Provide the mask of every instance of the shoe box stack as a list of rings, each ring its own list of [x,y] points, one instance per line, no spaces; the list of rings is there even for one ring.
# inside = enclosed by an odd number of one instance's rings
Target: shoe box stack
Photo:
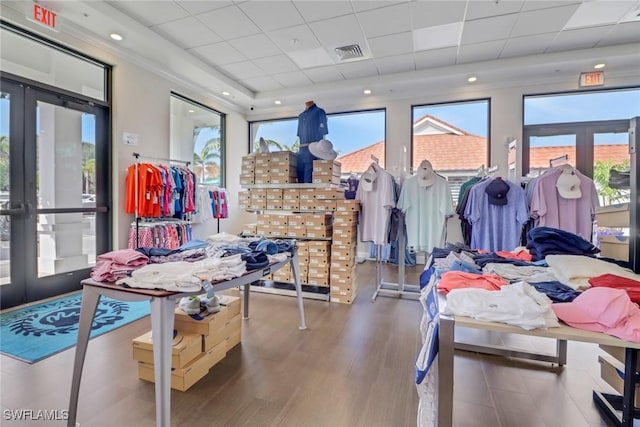
[[[172,347],[171,371],[171,388],[176,390],[185,391],[207,374],[211,368],[223,359],[230,350],[241,342],[241,298],[232,296],[219,294],[221,309],[218,313],[209,313],[205,310],[197,316],[200,320],[186,314],[179,308],[175,308],[174,335]],[[138,362],[138,378],[154,383],[153,335],[150,331],[132,340],[133,359]]]
[[[278,151],[280,152],[262,153],[257,153],[242,157],[242,165],[240,179],[240,184],[285,184],[297,182],[297,154],[289,151]]]
[[[338,162],[330,160],[313,160],[312,183],[315,184],[340,184],[341,164]]]
[[[625,348],[605,345],[600,345],[600,349],[604,352],[597,357],[600,364],[601,374],[601,378],[617,391],[621,396],[624,392],[623,390],[624,384],[625,368]],[[636,385],[635,396],[635,401],[634,405],[636,408],[640,407],[640,385]],[[636,371],[640,371],[640,359],[636,367]]]
[[[357,239],[357,228],[360,205],[358,200],[343,200],[337,202],[337,208],[334,214],[332,243],[330,251],[330,300],[333,302],[349,304],[353,303],[356,296],[356,281],[354,278],[356,264],[355,259]]]

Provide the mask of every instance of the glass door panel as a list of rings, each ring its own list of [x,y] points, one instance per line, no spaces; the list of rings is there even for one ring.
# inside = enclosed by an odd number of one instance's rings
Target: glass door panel
[[[0,210],[5,211],[10,210],[10,135],[9,131],[10,123],[11,94],[4,91],[0,91]],[[11,247],[11,215],[7,212],[0,215],[0,286],[5,285],[10,283],[10,277],[11,265],[10,261]]]
[[[594,133],[594,172],[593,177],[598,193],[601,207],[613,204],[626,203],[630,201],[630,158],[628,140],[629,136],[628,132],[618,132],[614,133]]]
[[[62,106],[38,101],[36,123],[36,196],[38,213],[37,218],[37,228],[38,278],[87,268],[95,265],[95,212],[82,212],[83,208],[95,208],[95,115]]]
[[[531,136],[529,140],[530,141],[529,150],[529,176],[538,176],[551,167],[563,164],[569,164],[576,167],[576,134],[558,134],[560,135],[540,136]]]

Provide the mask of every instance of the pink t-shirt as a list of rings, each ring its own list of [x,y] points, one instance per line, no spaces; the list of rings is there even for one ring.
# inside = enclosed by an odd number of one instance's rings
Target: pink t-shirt
[[[547,171],[535,181],[530,207],[530,215],[535,221],[535,226],[543,226],[555,228],[570,232],[581,236],[588,241],[592,241],[592,231],[596,208],[600,205],[594,182],[589,178],[576,170],[577,175],[580,180],[581,197],[576,199],[566,199],[560,196],[556,187],[557,178],[562,174],[562,168]]]

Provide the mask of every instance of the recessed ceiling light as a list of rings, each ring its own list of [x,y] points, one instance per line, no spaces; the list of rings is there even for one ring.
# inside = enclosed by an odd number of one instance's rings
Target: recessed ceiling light
[[[189,109],[188,111],[189,113],[193,113],[196,111],[192,109]]]
[[[595,67],[593,68],[597,69],[601,69],[605,67],[607,65],[603,63],[599,63],[593,66]]]
[[[366,89],[362,91],[364,92],[363,93],[366,95],[368,95],[372,93],[370,89]]]
[[[224,91],[221,93],[225,96],[229,96],[230,94],[229,92],[225,91]]]
[[[280,100],[276,100],[275,99],[274,104],[279,105],[283,104],[282,103]]]
[[[123,36],[117,33],[111,33],[110,36],[113,40],[120,41],[124,40],[123,39]]]
[[[468,82],[473,82],[477,81],[477,77],[473,76],[469,77],[468,80],[467,78]]]

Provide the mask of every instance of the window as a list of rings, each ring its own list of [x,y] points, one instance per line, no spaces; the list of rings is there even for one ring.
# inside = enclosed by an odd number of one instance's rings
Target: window
[[[471,101],[417,106],[413,106],[412,117],[413,122],[412,141],[412,171],[416,169],[423,160],[429,160],[436,172],[447,178],[451,187],[454,200],[457,200],[460,187],[464,182],[477,175],[479,170],[483,167],[489,167],[489,148],[488,141],[490,100],[475,100]]]
[[[628,148],[628,139],[629,119],[640,115],[640,88],[620,90],[594,91],[579,93],[524,96],[524,106],[523,173],[532,176],[538,176],[552,166],[563,163],[570,164],[595,181],[601,204],[605,205],[629,201],[629,190],[624,188],[612,188],[609,184],[611,170],[618,171],[628,170],[630,163]]]
[[[341,163],[341,171],[345,177],[352,173],[360,173],[367,169],[373,156],[379,159],[380,165],[384,167],[385,155],[385,110],[369,110],[355,112],[335,113],[327,115],[327,124],[329,131],[327,138],[332,142],[334,149],[339,154],[336,160]],[[265,139],[271,151],[288,150],[298,152],[299,141],[297,137],[297,118],[289,118],[287,119],[253,122],[250,123],[251,140],[252,142],[251,151],[255,150],[261,137]]]
[[[224,123],[225,116],[221,113],[176,94],[171,94],[171,116],[170,129],[171,133],[170,152],[171,159],[193,162],[192,169],[196,175],[199,182],[224,187],[225,178],[224,171],[224,154],[225,150]]]

